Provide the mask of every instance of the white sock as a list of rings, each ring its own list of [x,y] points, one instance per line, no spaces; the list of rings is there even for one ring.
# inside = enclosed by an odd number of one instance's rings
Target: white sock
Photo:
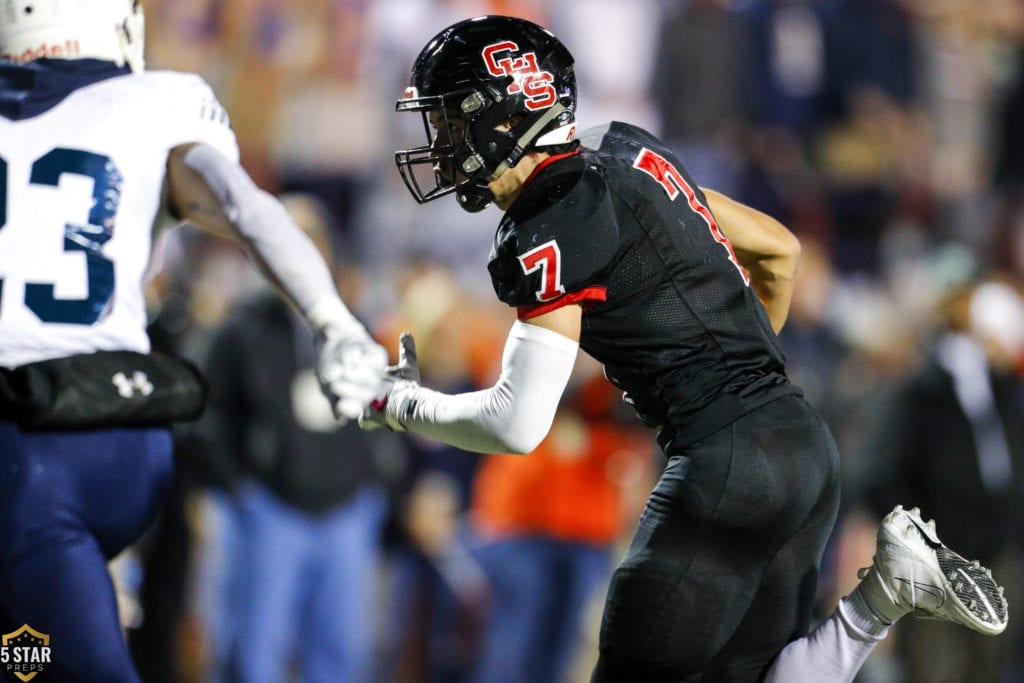
[[[861,601],[861,596],[849,596],[842,599],[834,612],[806,636],[787,645],[770,668],[765,683],[849,683],[854,679],[863,664],[874,648],[888,633],[888,625],[882,624]]]
[[[850,623],[859,630],[871,635],[884,637],[886,632],[893,622],[888,620],[871,606],[864,594],[861,583],[849,595],[841,600],[840,605],[846,604],[845,616]]]

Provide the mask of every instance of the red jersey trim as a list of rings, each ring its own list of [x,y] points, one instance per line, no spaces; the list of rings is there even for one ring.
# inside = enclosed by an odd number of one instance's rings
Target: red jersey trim
[[[521,320],[529,319],[571,304],[583,304],[585,308],[587,304],[594,304],[606,301],[607,297],[607,289],[602,286],[592,286],[581,290],[564,295],[555,300],[536,305],[517,307],[517,317]]]
[[[569,152],[552,155],[542,160],[533,170],[523,183],[522,187],[525,188],[538,174],[538,173],[551,164],[562,159],[574,156],[580,153],[581,149],[579,147]]]

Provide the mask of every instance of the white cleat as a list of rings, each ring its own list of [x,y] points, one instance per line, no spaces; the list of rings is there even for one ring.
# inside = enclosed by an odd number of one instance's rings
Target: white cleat
[[[945,546],[937,536],[934,521],[924,522],[917,508],[907,511],[898,506],[882,520],[877,536],[876,552],[872,566],[859,570],[863,594],[870,607],[889,624],[909,612],[919,617],[949,621],[988,635],[1000,634],[1006,628],[1008,610],[1002,587],[995,583],[990,571],[977,561],[970,562]]]

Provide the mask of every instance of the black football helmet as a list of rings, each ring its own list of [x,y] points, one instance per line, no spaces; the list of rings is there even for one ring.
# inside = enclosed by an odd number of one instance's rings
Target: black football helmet
[[[396,105],[398,112],[421,112],[427,136],[427,145],[396,152],[396,163],[406,185],[420,204],[454,192],[461,207],[472,212],[481,210],[494,199],[486,186],[518,162],[525,152],[536,147],[571,144],[575,130],[576,87],[573,56],[551,32],[525,19],[502,16],[482,16],[453,24],[434,37],[423,49],[413,65],[409,89]]]

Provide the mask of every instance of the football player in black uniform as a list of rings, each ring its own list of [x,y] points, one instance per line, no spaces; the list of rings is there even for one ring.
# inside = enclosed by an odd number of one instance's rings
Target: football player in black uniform
[[[716,680],[849,681],[894,620],[914,610],[993,634],[1006,627],[1006,605],[989,572],[947,550],[917,511],[893,510],[880,527],[875,563],[863,573],[863,582],[813,634],[806,636],[820,559],[835,519],[839,495],[837,450],[829,430],[788,379],[776,334],[786,320],[799,257],[800,242],[775,219],[697,185],[667,147],[644,129],[616,122],[576,134],[573,57],[551,32],[522,19],[489,15],[453,24],[430,41],[413,65],[411,84],[396,109],[423,115],[427,143],[396,154],[396,162],[412,194],[422,203],[451,193],[466,210],[477,211],[492,202],[503,210],[488,265],[497,297],[519,311],[504,350],[501,374],[492,388],[454,396],[420,387],[412,338],[403,335],[389,393],[363,414],[363,426],[410,430],[469,450],[528,454],[546,434],[580,347],[599,361],[644,422],[655,429],[668,462],[643,511],[628,552],[614,573],[604,611],[595,681]],[[963,578],[952,583],[946,578],[955,568]]]

